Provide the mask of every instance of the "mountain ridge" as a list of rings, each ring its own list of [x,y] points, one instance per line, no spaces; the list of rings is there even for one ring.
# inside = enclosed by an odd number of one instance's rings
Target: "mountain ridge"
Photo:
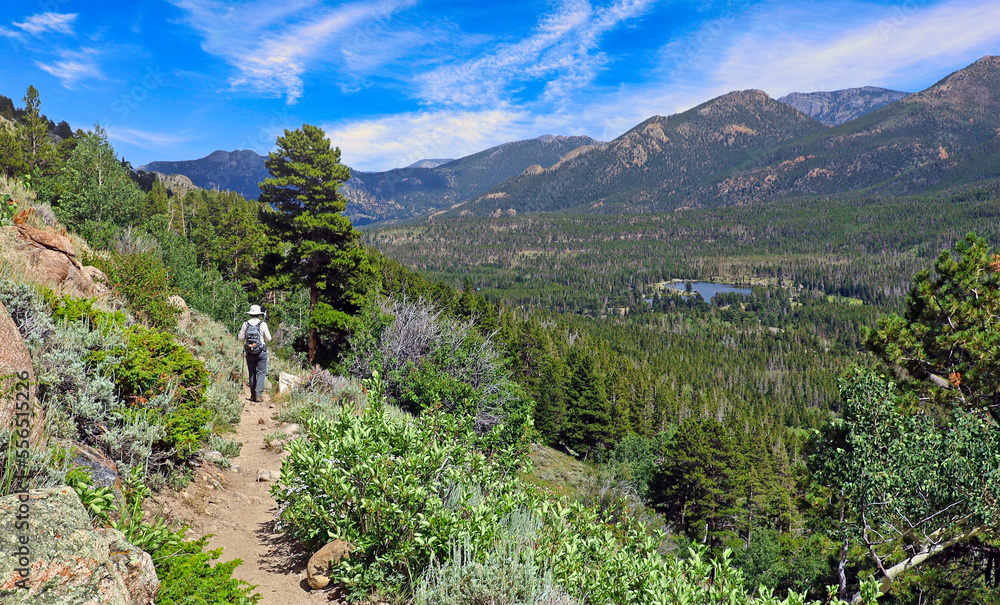
[[[822,123],[833,127],[858,118],[879,108],[908,96],[910,93],[871,86],[865,86],[834,91],[819,91],[807,93],[794,92],[776,99],[780,102],[786,103]]]
[[[983,180],[1000,176],[1000,144],[995,140],[1000,132],[1000,118],[994,109],[1000,108],[1000,57],[986,56],[929,87],[832,128],[757,90],[735,91],[669,117],[653,116],[609,143],[603,150],[590,151],[553,169],[524,173],[456,209],[452,214],[492,215],[496,210],[607,213],[663,212],[687,208],[750,204],[813,195],[850,195],[871,190],[910,194],[942,187],[959,179]]]

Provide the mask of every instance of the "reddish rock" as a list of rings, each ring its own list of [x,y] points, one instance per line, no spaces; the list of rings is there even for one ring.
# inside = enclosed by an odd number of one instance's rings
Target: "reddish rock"
[[[51,230],[40,229],[27,225],[17,225],[16,230],[23,243],[18,249],[26,255],[39,281],[49,285],[60,285],[72,289],[85,296],[95,296],[107,293],[106,285],[95,284],[94,277],[98,276],[104,278],[104,274],[95,268],[83,266],[76,256],[74,248],[69,238]]]
[[[27,437],[32,447],[39,448],[44,447],[44,412],[36,400],[36,385],[30,354],[15,323],[2,303],[0,303],[0,427],[9,428],[16,417],[19,431],[27,429]],[[27,416],[17,412],[30,412]]]
[[[113,529],[92,529],[87,513],[75,491],[67,486],[42,490],[31,490],[25,503],[15,494],[0,499],[0,553],[0,603],[8,605],[153,605],[160,586],[149,554],[129,543],[121,532]],[[27,527],[22,530],[13,529],[22,503],[29,508]],[[19,557],[9,556],[22,546],[21,535],[30,537],[28,546]],[[19,572],[19,568],[29,570],[26,578]]]

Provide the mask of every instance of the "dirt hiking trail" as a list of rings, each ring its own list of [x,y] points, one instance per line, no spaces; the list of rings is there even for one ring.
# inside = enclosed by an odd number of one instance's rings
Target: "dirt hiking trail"
[[[248,389],[244,384],[243,399],[244,407],[236,434],[227,434],[226,439],[235,439],[243,444],[240,456],[232,460],[233,467],[225,470],[207,461],[194,470],[194,480],[180,492],[165,490],[153,499],[152,510],[162,507],[169,518],[191,526],[186,535],[190,540],[206,534],[216,534],[209,540],[209,549],[224,548],[218,563],[242,558],[243,562],[233,573],[234,577],[258,586],[256,592],[262,596],[260,605],[292,605],[331,602],[329,591],[310,591],[305,581],[305,571],[310,553],[273,530],[277,507],[269,492],[286,454],[265,448],[264,437],[284,426],[271,418],[276,411],[267,392],[262,402],[250,402]],[[273,478],[265,481],[257,481],[259,471],[275,471]]]

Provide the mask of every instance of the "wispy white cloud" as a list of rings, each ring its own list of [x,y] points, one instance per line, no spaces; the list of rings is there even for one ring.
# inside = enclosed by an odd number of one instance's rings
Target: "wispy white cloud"
[[[73,24],[78,15],[74,13],[68,14],[48,12],[30,16],[22,22],[13,22],[12,25],[21,31],[0,27],[0,35],[9,37],[24,39],[24,34],[38,37],[47,32],[70,35],[74,34]]]
[[[556,11],[541,18],[531,35],[515,42],[502,44],[493,51],[482,56],[443,65],[417,77],[421,98],[426,104],[447,106],[480,107],[495,105],[510,97],[512,86],[527,82],[545,82],[540,100],[548,102],[561,100],[592,82],[609,57],[598,49],[604,34],[645,13],[654,0],[619,0],[610,6],[595,8],[586,0],[565,0]]]
[[[327,8],[313,0],[302,0],[278,3],[263,1],[234,5],[213,0],[173,0],[174,4],[188,12],[186,22],[204,37],[202,47],[206,52],[220,57],[238,71],[228,82],[236,89],[247,89],[275,96],[285,96],[289,103],[295,103],[303,93],[303,75],[311,67],[334,60],[350,68],[369,69],[398,55],[399,42],[420,44],[420,40],[396,36],[392,31],[376,32],[386,41],[389,52],[368,52],[361,56],[356,53],[351,57],[350,42],[363,42],[367,26],[378,30],[377,24],[398,10],[412,5],[415,0],[381,0],[374,2],[362,2]]]
[[[88,78],[103,79],[104,76],[97,62],[98,50],[91,48],[83,48],[79,50],[63,50],[58,53],[60,58],[50,63],[35,61],[36,66],[53,76],[60,79],[63,86],[67,88],[72,88],[83,79]]]
[[[107,135],[109,139],[149,150],[154,149],[161,149],[190,141],[190,137],[169,133],[160,133],[129,128],[108,127],[107,131]]]
[[[705,77],[695,79],[709,91],[715,92],[754,87],[763,89],[776,97],[794,91],[830,90],[867,85],[912,88],[915,80],[969,63],[983,55],[1000,51],[1000,4],[993,0],[955,0],[920,8],[913,4],[885,6],[840,0],[820,3],[768,6],[750,12],[725,24],[719,41],[702,50],[680,70],[670,75],[672,79],[682,79],[703,73]]]

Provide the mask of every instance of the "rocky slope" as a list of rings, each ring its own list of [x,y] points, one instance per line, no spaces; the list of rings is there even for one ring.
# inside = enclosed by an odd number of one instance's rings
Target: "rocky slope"
[[[785,103],[818,121],[829,126],[836,126],[860,117],[877,109],[906,97],[909,93],[889,89],[868,86],[834,91],[803,93],[794,92],[779,98],[778,101]]]
[[[608,144],[578,151],[548,169],[536,166],[455,211],[489,215],[499,209],[511,208],[517,211],[584,210],[598,212],[642,212],[668,210],[696,204],[695,193],[717,175],[754,161],[764,151],[784,142],[823,132],[827,128],[785,104],[775,101],[759,90],[746,90],[726,94],[685,112],[667,117],[653,116]]]
[[[785,145],[763,159],[755,168],[730,175],[706,186],[700,193],[716,203],[753,202],[804,195],[843,194],[858,191],[912,194],[952,185],[1000,177],[1000,113],[1000,57],[989,56],[948,76],[931,87],[814,137]]]

